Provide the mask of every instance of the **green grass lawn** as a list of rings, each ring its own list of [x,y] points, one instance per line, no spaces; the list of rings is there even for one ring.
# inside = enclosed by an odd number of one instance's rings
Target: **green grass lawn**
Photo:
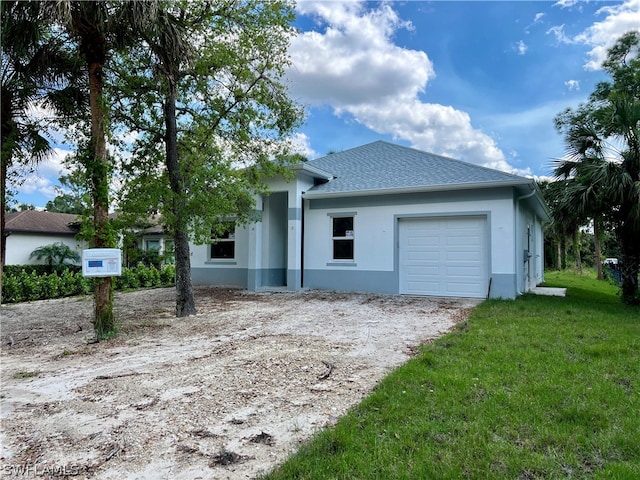
[[[640,479],[640,309],[622,305],[616,287],[593,277],[551,272],[546,275],[546,285],[568,287],[567,298],[526,295],[515,301],[486,301],[474,310],[470,318],[453,332],[424,347],[421,354],[388,376],[373,392],[334,427],[321,432],[280,468],[265,478],[274,479],[506,479],[593,478]]]

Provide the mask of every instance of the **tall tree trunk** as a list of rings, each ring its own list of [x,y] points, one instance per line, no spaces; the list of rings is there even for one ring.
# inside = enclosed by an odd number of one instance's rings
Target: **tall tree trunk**
[[[6,202],[6,187],[7,165],[7,159],[2,157],[0,167],[0,194],[1,198],[0,225],[0,303],[2,298],[2,279],[3,271],[6,259],[6,247],[7,235],[5,230],[6,222],[5,216]]]
[[[89,78],[91,125],[91,137],[92,155],[87,168],[92,183],[94,226],[93,246],[97,248],[105,248],[112,247],[113,240],[110,234],[108,211],[109,203],[109,160],[106,147],[106,134],[105,127],[108,112],[103,94],[103,66],[106,59],[106,45],[104,37],[96,28],[90,35],[90,41],[93,48],[88,50],[87,59]],[[94,297],[95,306],[93,324],[97,338],[107,338],[115,333],[115,322],[112,303],[112,277],[96,278]]]
[[[177,137],[176,108],[176,85],[169,78],[169,91],[165,100],[164,111],[166,131],[166,164],[172,192],[172,212],[174,216],[174,233],[176,268],[176,317],[183,317],[196,314],[196,308],[193,293],[190,265],[190,252],[185,214],[184,196],[185,190],[184,180],[179,168]]]
[[[2,298],[2,276],[3,270],[6,260],[6,242],[7,240],[5,210],[6,210],[6,184],[8,172],[8,164],[11,157],[11,149],[8,145],[13,130],[13,122],[10,121],[11,117],[11,103],[13,100],[10,95],[6,94],[0,100],[1,114],[0,161],[0,196],[1,200],[0,223],[0,303]]]
[[[638,277],[640,270],[640,243],[634,230],[632,222],[625,222],[617,231],[617,235],[622,252],[622,256],[620,264],[621,278],[622,282],[621,289],[621,298],[624,303],[636,305],[640,303],[640,295]]]
[[[604,280],[604,275],[602,262],[601,243],[601,219],[597,216],[593,218],[594,224],[594,254],[598,280]]]
[[[575,264],[576,270],[580,273],[582,273],[581,248],[581,243],[580,239],[581,235],[580,230],[576,229],[573,234],[573,247]]]
[[[562,269],[562,242],[561,237],[557,236],[555,240],[556,248],[556,270],[561,271]]]

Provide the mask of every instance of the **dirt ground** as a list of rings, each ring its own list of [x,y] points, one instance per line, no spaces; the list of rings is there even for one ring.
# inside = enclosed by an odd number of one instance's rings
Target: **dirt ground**
[[[248,293],[241,290],[205,287],[196,289],[197,316],[175,319],[175,290],[170,288],[117,294],[114,299],[121,333],[113,340],[90,344],[92,298],[70,298],[1,306],[0,477],[27,476],[43,478],[156,479],[251,479],[272,469],[320,429],[333,425],[349,408],[360,402],[388,372],[409,359],[418,345],[450,330],[477,302],[471,300],[355,294],[316,291],[295,293]]]

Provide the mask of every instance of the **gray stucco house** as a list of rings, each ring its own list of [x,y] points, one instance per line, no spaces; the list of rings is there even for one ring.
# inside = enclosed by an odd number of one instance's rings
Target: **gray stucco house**
[[[192,246],[192,272],[194,283],[237,286],[253,290],[280,288],[296,291],[303,288],[380,293],[484,298],[491,297],[512,298],[533,288],[543,280],[543,242],[542,223],[548,220],[548,213],[541,194],[533,180],[378,140],[369,144],[306,162],[294,167],[295,177],[289,181],[276,177],[269,182],[270,194],[256,196],[256,207],[261,219],[248,225],[232,227],[208,245]]]

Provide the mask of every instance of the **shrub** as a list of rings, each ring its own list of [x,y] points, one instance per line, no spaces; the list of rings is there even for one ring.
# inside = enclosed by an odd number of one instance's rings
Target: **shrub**
[[[156,269],[145,266],[143,263],[138,263],[134,270],[137,277],[141,286],[148,288],[154,286],[154,275],[152,271]]]
[[[2,303],[15,303],[23,301],[23,296],[22,285],[19,280],[17,275],[8,275],[3,273],[2,278]]]
[[[175,265],[164,265],[160,271],[160,281],[162,286],[170,286],[175,284],[175,278],[176,272]]]
[[[76,279],[76,274],[68,270],[64,270],[60,277],[60,282],[59,295],[64,297],[69,296],[76,295],[78,288],[78,283]]]
[[[42,298],[41,277],[34,271],[27,273],[24,270],[19,277],[19,281],[23,284],[22,285],[24,300],[31,301],[38,300]]]
[[[140,282],[138,277],[136,273],[133,269],[128,268],[124,268],[120,277],[116,281],[116,289],[136,288],[140,288]]]
[[[39,267],[47,267],[38,265],[20,269],[12,268],[2,274],[3,285],[2,303],[10,303],[88,294],[94,289],[94,279],[83,276],[81,270],[76,268],[65,269],[48,275],[43,273]],[[141,263],[133,269],[129,268],[123,268],[121,276],[114,278],[114,286],[115,290],[145,288],[174,285],[175,280],[175,265],[165,265],[160,270],[154,267],[147,267]]]
[[[56,272],[51,274],[42,276],[39,278],[41,290],[41,298],[46,299],[54,298],[58,298],[60,295],[59,291],[62,284],[61,279]]]

